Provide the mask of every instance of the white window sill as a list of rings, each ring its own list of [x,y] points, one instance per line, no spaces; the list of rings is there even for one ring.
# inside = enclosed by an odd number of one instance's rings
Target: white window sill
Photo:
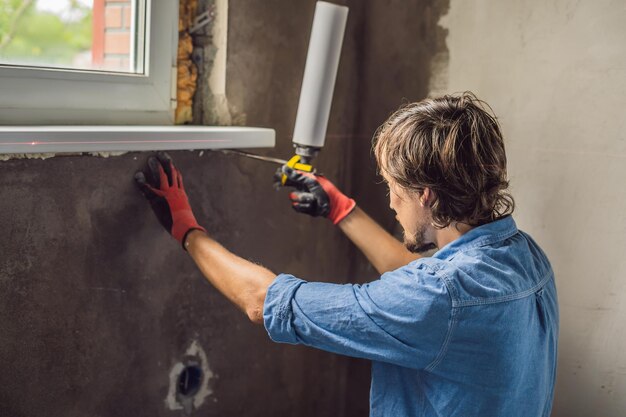
[[[275,147],[275,130],[266,128],[246,127],[216,127],[183,125],[185,126],[0,126],[0,154],[7,154],[81,152],[102,152],[207,149],[225,149],[271,147]]]

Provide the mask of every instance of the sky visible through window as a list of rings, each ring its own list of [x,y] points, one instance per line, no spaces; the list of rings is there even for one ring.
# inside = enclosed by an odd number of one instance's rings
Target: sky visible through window
[[[65,19],[71,20],[71,19],[76,17],[76,10],[72,5],[77,3],[90,9],[93,9],[93,0],[78,0],[74,1],[66,0],[38,0],[36,3],[36,8],[41,11],[55,14]],[[78,16],[80,16],[79,12]]]

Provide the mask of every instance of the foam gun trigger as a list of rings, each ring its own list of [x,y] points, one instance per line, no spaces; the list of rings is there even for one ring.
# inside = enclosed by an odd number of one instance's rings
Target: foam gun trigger
[[[294,155],[285,165],[296,170],[310,173],[314,173],[315,171],[312,165],[301,162],[301,155]],[[285,185],[287,178],[287,176],[283,173],[281,177],[281,185]]]

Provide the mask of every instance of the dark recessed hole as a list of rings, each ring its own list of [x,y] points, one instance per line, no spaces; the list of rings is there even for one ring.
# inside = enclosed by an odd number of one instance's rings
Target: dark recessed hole
[[[183,397],[191,397],[195,395],[199,390],[202,382],[203,376],[203,372],[201,368],[197,365],[187,365],[183,370],[179,376],[177,385],[178,393]]]

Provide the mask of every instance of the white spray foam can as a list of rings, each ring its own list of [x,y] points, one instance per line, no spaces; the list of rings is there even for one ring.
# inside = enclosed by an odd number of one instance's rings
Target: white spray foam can
[[[293,137],[293,142],[296,147],[296,154],[299,150],[306,152],[306,148],[313,148],[318,149],[324,146],[333,94],[348,13],[347,7],[326,2],[318,1],[316,6],[298,107]]]

